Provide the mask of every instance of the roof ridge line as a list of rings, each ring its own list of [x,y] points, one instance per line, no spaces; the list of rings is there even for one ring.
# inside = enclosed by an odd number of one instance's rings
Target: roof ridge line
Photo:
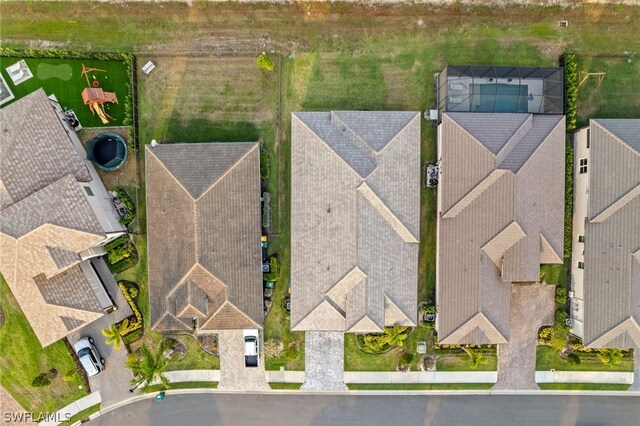
[[[254,150],[259,146],[257,142],[244,142],[247,143],[256,144],[244,154],[226,171],[208,187],[196,198],[193,199],[196,203],[233,170],[237,167],[237,165],[241,162]],[[213,142],[222,144],[223,142]]]
[[[420,117],[420,113],[416,112],[416,115],[401,129],[397,132],[389,142],[376,153],[376,155],[380,155],[382,152],[386,150],[388,146],[392,144],[398,137],[398,136],[406,130],[414,121]],[[371,174],[375,173],[375,168],[374,170]],[[406,112],[410,112],[412,111],[408,111]]]
[[[187,194],[191,199],[195,201],[195,199],[182,183],[177,179],[164,163],[163,161],[159,159],[148,145],[146,145],[145,148],[156,160],[169,175]],[[145,165],[145,171],[146,169],[146,163]]]
[[[510,170],[502,169],[494,169],[471,189],[442,215],[442,218],[447,219],[456,217],[460,213],[470,204],[493,185],[501,178],[509,173],[514,174]]]
[[[344,126],[346,130],[348,130],[350,136],[354,138],[358,142],[362,143],[374,156],[374,159],[377,154],[375,150],[359,135],[353,130],[336,114],[341,111],[331,110],[330,113],[330,121],[333,122],[334,116],[339,123],[339,124]],[[345,112],[350,112],[348,111],[342,111]]]
[[[352,166],[347,163],[345,159],[338,154],[333,148],[326,143],[326,141],[312,129],[301,119],[297,116],[295,112],[292,112],[292,116],[296,117],[297,121],[301,124],[310,132],[314,135],[317,140],[321,141],[324,146],[328,148],[330,152],[331,152],[355,175],[357,179],[364,182],[366,179],[361,176],[354,170]],[[367,177],[377,169],[377,164],[376,167]]]
[[[592,122],[595,123],[605,132],[628,149],[635,155],[640,157],[640,151],[636,150],[632,147],[625,141],[600,123],[597,119],[591,119],[589,125],[589,129]]]
[[[549,139],[549,135],[555,131],[561,123],[565,123],[565,117],[561,115],[561,119],[556,124],[546,135],[541,142],[531,154],[520,166],[514,174],[517,174],[536,154],[541,148]],[[563,135],[567,132],[563,131]]]
[[[640,195],[640,184],[631,189],[621,197],[611,204],[592,219],[591,218],[590,222],[595,223],[600,223],[606,220],[612,215],[624,207],[630,202]]]
[[[488,154],[492,156],[495,160],[496,156],[488,147],[483,144],[471,133],[459,123],[452,117],[448,113],[444,113],[444,117],[448,118],[451,122],[466,134],[479,146],[486,150]],[[461,114],[474,114],[472,113],[458,113]]]
[[[234,303],[229,300],[229,294],[227,294],[227,299],[226,303],[227,303],[233,307],[240,313],[259,328],[263,328],[263,326],[259,325],[256,321],[252,319],[241,309]]]
[[[406,243],[419,243],[419,240],[410,232],[406,226],[393,212],[386,204],[364,180],[357,188],[357,191],[363,195],[370,204],[383,218]]]
[[[496,155],[496,166],[499,167],[515,148],[533,128],[533,114],[528,114],[524,121],[522,123],[513,133],[509,139]]]

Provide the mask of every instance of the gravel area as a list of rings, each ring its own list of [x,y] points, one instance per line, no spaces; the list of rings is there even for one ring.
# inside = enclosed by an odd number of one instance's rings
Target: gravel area
[[[555,297],[555,286],[539,284],[533,285],[511,285],[510,331],[509,344],[498,344],[498,380],[493,389],[500,390],[522,390],[539,389],[535,381],[536,349],[538,338],[538,331],[541,326],[553,324],[554,320]]]
[[[307,331],[305,334],[305,381],[300,389],[305,390],[348,390],[343,378],[344,368],[344,332],[313,332]]]

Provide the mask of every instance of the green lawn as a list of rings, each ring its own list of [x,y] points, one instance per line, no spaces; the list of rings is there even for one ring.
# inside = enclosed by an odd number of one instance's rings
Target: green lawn
[[[302,384],[303,383],[282,383],[270,382],[269,385],[271,389],[278,390],[299,390]]]
[[[560,371],[601,371],[624,372],[634,372],[634,363],[632,357],[623,358],[620,364],[612,366],[608,366],[602,363],[597,357],[595,353],[580,353],[581,363],[578,365],[573,365],[564,360],[559,357],[559,353],[552,348],[547,346],[537,346],[536,355],[536,370],[541,371],[546,371],[553,369]]]
[[[169,384],[167,389],[163,389],[161,385],[155,385],[144,387],[141,390],[142,393],[149,393],[158,392],[164,390],[188,389],[207,388],[217,388],[219,382],[178,382],[180,383]]]
[[[468,356],[438,355],[436,359],[436,371],[497,371],[497,355],[483,355],[475,369],[471,365]]]
[[[76,369],[74,361],[64,341],[62,340],[43,348],[14,298],[4,278],[0,276],[0,304],[5,316],[5,321],[0,330],[0,383],[14,398],[23,407],[28,411],[37,413],[44,412],[54,412],[72,402],[86,395],[88,390],[84,388],[84,382],[78,373],[73,374],[72,379],[68,382],[62,379],[67,373]],[[33,379],[41,373],[47,372],[53,368],[58,370],[58,377],[51,380],[51,384],[43,388],[35,388],[31,386]]]
[[[55,95],[62,106],[74,110],[82,126],[86,128],[92,127],[121,126],[125,115],[125,102],[130,86],[126,63],[118,61],[40,58],[26,58],[25,61],[31,70],[33,77],[15,87],[5,68],[23,58],[0,57],[0,70],[11,91],[13,92],[15,99],[3,105],[3,107],[42,87],[48,95]],[[106,125],[84,105],[81,93],[88,86],[86,78],[81,76],[83,63],[87,67],[106,70],[106,72],[94,71],[89,73],[90,82],[99,81],[99,87],[108,92],[115,92],[119,102],[117,104],[109,103],[104,105],[106,113],[115,119]]]
[[[62,426],[67,426],[75,424],[75,423],[88,418],[91,415],[99,411],[102,404],[99,403],[84,410],[83,410],[76,414],[68,418],[70,419],[59,424]]]
[[[472,384],[462,383],[460,384],[453,383],[449,384],[348,384],[349,390],[395,390],[399,391],[422,390],[488,390],[492,388],[494,384],[490,383],[482,383]]]
[[[544,279],[547,284],[552,284],[560,287],[567,288],[567,280],[568,270],[570,267],[570,259],[566,259],[564,264],[547,264],[541,265],[541,274],[544,274]]]
[[[629,389],[630,385],[620,384],[603,384],[581,383],[541,383],[538,385],[541,390],[581,390],[604,391],[625,391]]]

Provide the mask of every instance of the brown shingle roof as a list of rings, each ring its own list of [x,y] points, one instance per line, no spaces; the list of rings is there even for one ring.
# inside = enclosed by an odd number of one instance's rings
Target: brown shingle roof
[[[590,128],[588,216],[585,231],[585,264],[583,284],[584,300],[584,345],[590,347],[625,347],[640,348],[640,255],[640,119],[630,120],[591,120]]]
[[[538,281],[540,260],[560,262],[563,249],[564,151],[564,119],[560,116],[535,116],[519,114],[444,113],[440,130],[439,153],[441,168],[438,232],[437,277],[438,335],[441,343],[505,343],[509,338],[510,283],[514,281]]]
[[[261,327],[263,322],[261,260],[259,148],[256,143],[205,143],[201,144],[167,144],[145,149],[147,186],[149,274],[151,323],[154,328],[161,331],[192,329],[192,317],[198,317],[198,327],[202,329]]]
[[[412,112],[368,112],[335,111],[316,113],[293,113],[292,118],[292,228],[291,232],[292,254],[292,305],[291,324],[293,330],[377,331],[398,321],[414,325],[417,317],[417,264],[419,229],[419,165],[420,123],[419,114]]]

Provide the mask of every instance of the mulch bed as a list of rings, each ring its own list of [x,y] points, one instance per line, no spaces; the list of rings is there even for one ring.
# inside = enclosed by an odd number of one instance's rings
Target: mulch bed
[[[208,353],[215,356],[219,356],[218,347],[218,335],[201,335],[197,337],[198,343],[203,350]]]

